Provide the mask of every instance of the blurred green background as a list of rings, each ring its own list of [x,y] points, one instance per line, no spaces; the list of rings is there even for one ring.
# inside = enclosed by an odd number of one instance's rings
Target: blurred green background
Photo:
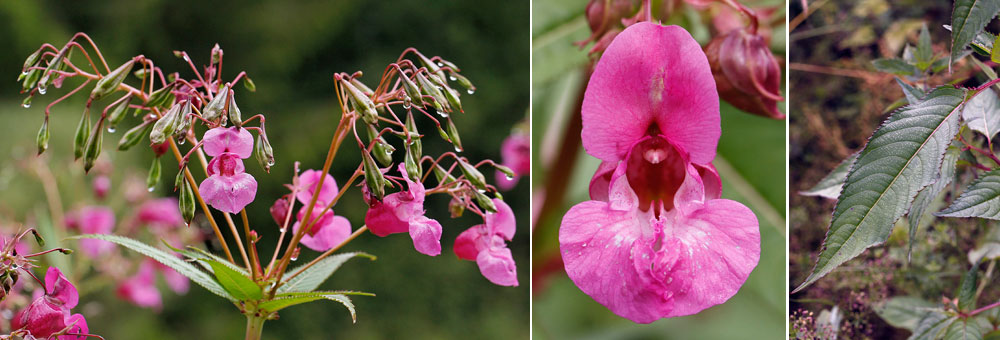
[[[35,133],[41,123],[44,105],[71,89],[76,81],[36,99],[30,109],[21,108],[20,84],[15,81],[25,57],[46,41],[61,47],[74,32],[85,31],[95,40],[112,67],[139,53],[151,58],[166,72],[178,71],[186,77],[192,76],[188,67],[172,55],[173,50],[187,50],[197,65],[207,64],[210,49],[216,41],[225,49],[224,78],[229,79],[245,69],[258,86],[256,94],[237,87],[237,96],[245,116],[264,112],[278,164],[267,175],[250,159],[246,169],[260,182],[256,200],[247,209],[255,229],[263,235],[261,254],[270,254],[277,231],[266,208],[287,190],[280,184],[290,182],[292,161],[301,161],[303,169],[320,168],[339,114],[333,92],[332,73],[364,71],[363,81],[373,88],[385,66],[411,45],[428,55],[439,55],[457,64],[479,89],[475,94],[461,96],[466,113],[455,118],[466,148],[465,155],[473,159],[499,159],[500,142],[510,133],[510,127],[526,116],[529,98],[529,1],[274,1],[115,1],[100,2],[54,1],[0,1],[0,80],[0,111],[0,214],[3,220],[29,221],[46,207],[39,182],[15,160],[33,158]],[[449,219],[446,197],[432,196],[426,206],[429,216],[443,222],[443,255],[433,258],[416,253],[406,234],[381,238],[366,233],[343,250],[365,251],[380,257],[374,262],[353,259],[320,288],[361,290],[376,293],[378,297],[357,297],[358,323],[353,325],[347,312],[336,303],[314,303],[284,310],[279,320],[266,323],[264,337],[271,339],[438,339],[457,338],[502,339],[527,337],[529,294],[528,180],[504,195],[518,217],[518,232],[510,246],[517,262],[520,288],[497,287],[483,278],[474,262],[458,260],[450,251],[455,237],[468,227],[482,222],[470,214],[458,219]],[[92,331],[109,339],[242,339],[246,320],[229,304],[194,285],[185,297],[165,292],[164,309],[158,313],[132,306],[115,298],[110,288],[81,298]],[[90,199],[81,165],[71,161],[72,139],[85,93],[55,107],[51,124],[52,138],[47,156],[67,208]],[[139,147],[124,153],[114,151],[120,133],[106,136],[104,157],[114,162],[113,193],[125,175],[144,176],[152,155]],[[331,172],[339,182],[347,179],[361,158],[351,142],[344,144]],[[335,211],[349,218],[356,229],[361,225],[366,208],[357,190],[351,190]],[[423,124],[425,154],[436,155],[452,148],[434,133],[432,125]],[[176,162],[165,158],[163,179],[157,192],[167,196]],[[317,254],[304,250],[300,263]]]
[[[534,275],[544,278],[533,287],[533,336],[537,339],[776,339],[785,337],[785,233],[786,179],[785,121],[768,119],[744,113],[723,102],[721,110],[722,134],[715,163],[723,180],[723,197],[739,201],[751,208],[758,217],[762,241],[760,262],[738,294],[724,304],[710,308],[696,315],[661,320],[648,325],[640,325],[615,315],[579,290],[566,276],[560,263],[555,266],[548,260],[558,251],[558,229],[562,216],[572,205],[589,199],[588,184],[600,161],[586,154],[578,143],[568,150],[559,147],[565,127],[573,123],[572,116],[584,82],[584,69],[588,61],[586,52],[571,44],[586,38],[591,32],[583,15],[587,0],[536,0],[533,5],[532,56],[534,75],[532,80],[533,132],[533,177],[535,206],[553,197],[549,183],[563,176],[569,176],[564,197],[538,222],[533,238]],[[666,23],[684,26],[704,47],[710,38],[709,25],[693,10],[688,8],[674,14]],[[778,60],[784,60],[785,27],[781,25],[774,28],[770,47]],[[778,16],[784,13],[784,1],[746,1],[754,7],[779,6]],[[572,161],[572,165],[556,169],[562,161]],[[654,6],[667,1],[652,1]],[[784,112],[784,102],[778,105]]]

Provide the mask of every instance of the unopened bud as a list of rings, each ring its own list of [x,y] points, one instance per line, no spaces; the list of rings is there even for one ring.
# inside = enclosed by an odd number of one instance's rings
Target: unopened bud
[[[342,86],[347,90],[349,98],[353,106],[361,115],[363,120],[368,124],[376,124],[378,118],[378,114],[373,101],[360,90],[345,79],[341,79]]]
[[[435,74],[440,76],[444,76],[443,72],[439,66],[431,60],[422,54],[418,52],[414,53],[417,55],[419,60],[423,66],[427,68],[427,69],[431,74]]]
[[[50,134],[48,126],[48,116],[43,121],[43,123],[40,129],[36,138],[36,142],[38,150],[39,155],[43,153],[48,147],[48,142],[50,138]]]
[[[171,83],[166,86],[159,89],[150,94],[147,101],[146,106],[150,108],[157,107],[165,107],[173,102],[175,97],[172,92],[176,85],[176,83]]]
[[[139,69],[132,73],[137,78],[141,80],[145,79],[147,72],[145,68],[141,68],[143,69]]]
[[[202,118],[208,121],[215,122],[221,117],[224,110],[229,91],[229,85],[227,84],[217,93],[213,99],[206,104],[201,111]]]
[[[458,92],[450,88],[446,82],[443,78],[432,75],[429,79],[434,83],[439,86],[439,90],[447,101],[450,107],[457,109],[461,112],[464,112],[461,107],[461,103]]]
[[[374,93],[374,91],[372,90],[357,78],[352,77],[350,80],[351,84],[353,85],[363,93],[367,96],[371,97]]]
[[[103,134],[103,129],[104,119],[99,119],[94,129],[91,133],[86,143],[84,155],[84,165],[85,173],[89,171],[94,165],[102,150]]]
[[[721,98],[741,110],[754,114],[776,119],[784,119],[785,115],[778,110],[777,101],[783,100],[780,94],[781,72],[778,62],[768,47],[763,37],[743,29],[736,29],[715,38],[704,48]]]
[[[191,185],[188,181],[182,181],[180,188],[178,203],[181,214],[186,224],[190,224],[195,214],[195,199]]]
[[[115,128],[124,118],[128,107],[130,103],[132,98],[132,94],[130,93],[113,103],[106,109],[109,125],[110,128]]]
[[[461,152],[464,149],[462,145],[458,130],[453,121],[450,117],[447,120],[447,132],[451,143],[453,144],[457,151]]]
[[[246,89],[252,92],[256,92],[256,86],[255,84],[249,76],[244,76],[243,79],[243,84]]]
[[[422,143],[420,137],[419,131],[417,129],[414,117],[412,113],[408,113],[407,118],[405,125],[407,132],[409,135],[409,143],[408,147],[413,149],[414,153],[418,155],[422,155]]]
[[[274,203],[270,208],[270,213],[272,217],[275,222],[279,227],[283,226],[289,209],[290,210],[289,197],[282,197],[277,199]]]
[[[73,251],[72,249],[64,248],[59,248],[59,252],[66,255],[69,255],[73,253]]]
[[[182,185],[186,180],[185,173],[186,163],[179,168],[179,170],[175,176],[175,180],[173,190],[176,191],[180,190]]]
[[[160,144],[165,142],[168,137],[172,136],[176,129],[179,122],[178,117],[180,114],[182,104],[176,104],[167,111],[167,112],[156,121],[150,133],[149,137],[152,144]]]
[[[490,198],[483,193],[479,191],[473,191],[477,204],[489,212],[495,213],[497,210],[495,205]]]
[[[187,137],[187,135],[192,119],[191,115],[192,111],[192,106],[191,102],[186,100],[182,102],[177,104],[181,106],[180,110],[175,118],[176,122],[174,134],[173,132],[172,136],[177,140],[182,140]]]
[[[385,179],[381,171],[378,167],[373,158],[367,151],[363,151],[362,153],[364,161],[365,178],[368,189],[373,196],[379,200],[383,199],[384,193]]]
[[[411,180],[415,182],[419,182],[422,175],[422,167],[419,161],[421,155],[414,152],[414,148],[412,146],[406,148],[406,153],[404,159],[404,165],[408,176]]]
[[[422,93],[427,95],[433,98],[433,105],[435,109],[440,112],[446,112],[446,104],[447,100],[437,86],[421,73],[417,73],[416,77],[421,89]]]
[[[92,100],[100,100],[105,96],[116,91],[119,86],[131,71],[134,65],[135,59],[132,59],[125,63],[98,80],[90,96]]]
[[[46,68],[43,72],[39,81],[38,82],[39,92],[44,95],[45,89],[51,83],[52,79],[53,71],[58,70],[63,68],[63,61],[67,55],[71,53],[70,45],[67,46],[49,62]]]
[[[90,136],[91,124],[89,113],[89,109],[85,109],[77,128],[74,138],[74,159],[78,159],[83,156],[87,142]]]
[[[118,150],[123,151],[127,150],[132,147],[138,144],[142,139],[142,137],[148,135],[153,125],[145,122],[141,124],[136,126],[129,130],[123,135],[118,144]]]
[[[373,156],[378,162],[384,166],[390,166],[392,163],[392,153],[396,150],[392,145],[387,143],[382,137],[378,135],[378,132],[375,127],[371,125],[367,125],[367,127],[369,142],[374,142],[372,150]]]
[[[461,170],[463,174],[470,183],[477,188],[482,190],[486,190],[486,183],[484,175],[480,172],[471,164],[462,158],[458,158],[458,163]]]
[[[409,97],[412,104],[417,106],[421,108],[424,104],[422,96],[420,89],[416,83],[412,80],[408,78],[405,74],[400,74],[399,77],[402,83],[405,93]]]
[[[455,72],[449,74],[454,80],[458,82],[461,86],[465,88],[470,95],[475,92],[476,88],[467,78]]]
[[[146,180],[147,188],[150,192],[156,187],[160,180],[161,170],[160,157],[155,157],[151,165]]]
[[[265,171],[269,172],[270,167],[274,165],[275,163],[273,154],[273,150],[265,134],[263,132],[258,134],[257,139],[255,146],[255,156],[257,160],[260,165]]]
[[[27,91],[37,85],[41,77],[43,71],[36,69],[32,69],[25,75],[23,83],[23,90]]]
[[[238,127],[242,125],[241,112],[236,103],[235,98],[235,94],[230,91],[230,99],[228,111],[228,118],[230,122],[234,125]]]
[[[464,212],[466,206],[465,202],[457,197],[453,197],[451,201],[449,202],[448,209],[452,218],[457,218],[462,216]]]
[[[25,70],[35,65],[38,61],[41,54],[41,49],[40,49],[38,50],[37,50],[26,58],[25,62],[24,62],[22,70]]]
[[[437,180],[439,185],[443,185],[454,182],[456,180],[455,177],[450,174],[442,167],[438,164],[435,164],[433,171]]]
[[[508,178],[513,178],[517,176],[517,174],[510,168],[506,166],[499,164],[494,163],[493,166],[494,164],[495,169],[504,174]]]
[[[42,247],[46,244],[44,239],[37,230],[33,229],[31,229],[31,234],[32,232],[33,236],[40,247]]]

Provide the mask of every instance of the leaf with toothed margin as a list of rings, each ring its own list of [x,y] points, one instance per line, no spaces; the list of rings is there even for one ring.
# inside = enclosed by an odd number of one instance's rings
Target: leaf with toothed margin
[[[954,316],[949,316],[940,310],[934,310],[926,313],[920,318],[915,329],[909,339],[910,340],[933,340],[940,339],[945,332],[958,318]]]
[[[920,190],[908,212],[909,232],[909,245],[907,255],[907,259],[909,262],[916,234],[919,229],[919,225],[926,209],[952,181],[954,176],[956,165],[961,151],[960,146],[953,145],[947,151],[941,164],[938,177],[933,183]]]
[[[1000,0],[955,0],[953,9],[952,20],[952,35],[951,50],[952,62],[956,61],[959,57],[959,53],[972,43],[975,38],[996,15],[1000,10]]]
[[[967,189],[953,201],[949,207],[935,214],[940,217],[972,217],[985,218],[995,220],[1000,220],[1000,168],[983,174],[969,185]]]
[[[211,266],[217,281],[235,298],[240,301],[253,300],[259,300],[263,298],[263,290],[251,278],[240,273],[217,261],[209,259],[202,260]]]
[[[918,88],[912,86],[902,81],[900,78],[896,77],[895,79],[897,83],[901,88],[908,103],[910,104],[914,104],[920,101],[925,95],[924,91]]]
[[[274,299],[259,304],[257,308],[270,312],[275,312],[288,307],[318,300],[324,299],[339,302],[345,306],[350,312],[353,322],[357,321],[355,307],[349,297],[342,292],[332,291],[330,292],[306,292],[279,294],[274,297]],[[373,294],[365,293],[355,293],[355,295],[363,295],[374,296]]]
[[[845,180],[852,165],[857,158],[858,153],[854,153],[843,161],[827,175],[811,188],[805,191],[800,192],[801,195],[808,196],[817,196],[832,199],[836,199],[841,192]]]
[[[922,316],[931,311],[940,311],[940,308],[936,308],[936,304],[917,297],[901,296],[897,296],[877,304],[874,309],[878,316],[894,327],[908,329],[906,330],[914,331]]]
[[[970,317],[968,318],[960,318],[951,323],[947,329],[942,339],[945,340],[982,340],[984,331],[988,330],[980,321],[980,319]]]
[[[1000,98],[992,88],[988,88],[977,94],[966,103],[962,111],[962,116],[969,128],[985,136],[990,143],[1000,129]]]
[[[915,66],[907,63],[901,59],[894,58],[888,59],[877,59],[871,62],[872,64],[878,71],[901,76],[913,76],[920,74],[920,70]]]
[[[86,234],[70,237],[67,239],[95,239],[107,241],[123,246],[155,260],[171,268],[180,274],[190,279],[197,284],[217,295],[232,301],[236,300],[207,273],[198,269],[197,267],[179,258],[175,255],[130,238],[116,235],[104,234]]]
[[[309,292],[316,289],[328,278],[344,263],[348,260],[355,257],[364,257],[374,261],[376,257],[367,253],[359,252],[351,252],[331,255],[321,260],[304,271],[286,282],[276,290],[278,293],[301,292]],[[287,275],[291,275],[298,272],[302,266],[286,270]]]
[[[991,33],[986,31],[982,31],[974,37],[970,45],[974,48],[972,50],[981,55],[986,56],[990,56],[996,37]],[[949,31],[953,31],[952,30],[950,25],[943,25],[943,27]]]
[[[831,225],[816,263],[810,275],[793,292],[797,292],[824,276],[843,263],[857,256],[870,247],[885,242],[895,222],[906,213],[918,192],[936,179],[947,148],[959,130],[960,111],[965,95],[965,90],[947,86],[934,89],[921,102],[903,107],[892,114],[874,133],[851,168],[833,214]]]

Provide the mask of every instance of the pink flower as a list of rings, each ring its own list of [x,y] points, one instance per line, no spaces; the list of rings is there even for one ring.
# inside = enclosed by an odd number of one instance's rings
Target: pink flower
[[[182,275],[173,269],[156,261],[147,259],[147,261],[151,262],[160,273],[161,273],[169,288],[176,293],[183,294],[189,290],[190,282],[186,276]]]
[[[375,199],[371,200],[370,206],[365,218],[366,224],[371,232],[381,237],[394,233],[408,232],[412,238],[415,249],[419,252],[431,256],[435,256],[441,253],[440,241],[442,230],[441,225],[435,220],[426,217],[423,206],[425,195],[425,190],[422,183],[412,181],[407,174],[403,163],[398,165],[398,169],[407,183],[407,191],[402,191],[385,196],[381,202]]]
[[[313,250],[322,252],[333,248],[341,243],[349,237],[351,233],[351,225],[349,220],[342,216],[335,216],[332,209],[325,213],[313,224],[308,233],[305,234],[300,241],[304,245]],[[293,226],[293,231],[297,232],[301,224],[305,222],[303,219],[306,212],[306,207],[300,208],[297,216],[298,220]],[[318,204],[313,209],[311,219],[315,219],[318,215],[326,206]]]
[[[503,142],[501,148],[502,164],[510,168],[516,175],[512,178],[508,178],[507,175],[499,171],[496,172],[496,180],[499,187],[503,190],[510,190],[516,185],[521,175],[530,174],[530,141],[527,135],[523,133],[516,132],[507,137]]]
[[[138,306],[143,307],[152,308],[158,311],[162,306],[162,302],[161,295],[155,285],[155,266],[149,261],[143,261],[140,265],[139,269],[136,275],[120,283],[116,290],[117,295],[121,298]]]
[[[299,177],[298,182],[299,188],[296,197],[301,204],[309,204],[320,178],[323,172],[310,169],[303,172]],[[317,197],[317,203],[322,202],[324,205],[330,202],[338,195],[339,191],[337,184],[333,177],[329,174],[325,174],[323,184]]]
[[[495,284],[505,286],[517,286],[516,267],[511,251],[506,247],[506,242],[512,239],[516,230],[516,223],[514,215],[510,207],[503,201],[499,199],[492,199],[498,212],[486,214],[484,224],[474,226],[461,233],[456,239],[454,249],[457,256],[462,259],[476,261],[483,276]]]
[[[92,185],[96,197],[100,199],[104,199],[110,189],[111,183],[110,179],[104,175],[99,175],[94,178]]]
[[[45,277],[45,294],[37,297],[27,306],[16,314],[11,321],[11,328],[16,331],[25,332],[36,338],[44,339],[59,333],[85,334],[87,330],[85,321],[80,314],[70,315],[70,310],[78,304],[79,298],[77,290],[56,267],[49,267]],[[75,339],[83,337],[69,336],[60,336],[59,339]],[[74,326],[67,330],[68,325]]]
[[[748,208],[735,201],[719,199],[721,182],[712,164],[720,132],[718,95],[708,63],[698,44],[681,27],[639,22],[625,30],[609,47],[595,69],[586,91],[582,108],[583,127],[582,138],[585,151],[603,161],[591,182],[591,200],[574,205],[564,216],[559,235],[560,249],[567,274],[581,290],[618,315],[640,323],[649,323],[661,318],[688,315],[726,301],[738,291],[758,262],[760,247],[758,224],[755,216]]]
[[[137,214],[137,218],[139,222],[144,224],[161,227],[173,227],[185,224],[179,210],[176,198],[161,198],[144,202],[139,208],[139,212]]]
[[[66,222],[67,227],[77,229],[84,234],[109,234],[114,229],[115,223],[115,217],[113,212],[110,208],[101,206],[88,206],[80,209],[68,215]],[[103,240],[85,239],[79,240],[81,249],[86,256],[95,257],[105,254],[115,248],[114,244]]]
[[[199,190],[206,203],[221,211],[236,214],[255,199],[257,183],[251,175],[246,173],[242,160],[250,157],[254,145],[253,138],[247,130],[237,127],[225,128],[219,127],[208,130],[204,135],[203,142],[205,153],[214,157],[208,164],[208,177],[199,186]]]

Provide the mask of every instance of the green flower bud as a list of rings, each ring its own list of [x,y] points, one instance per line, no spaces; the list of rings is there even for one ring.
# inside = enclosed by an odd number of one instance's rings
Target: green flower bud
[[[367,96],[371,97],[374,93],[374,91],[372,90],[359,80],[356,78],[352,78],[350,81],[352,85],[353,85],[363,93]]]
[[[178,201],[179,209],[185,222],[189,225],[193,219],[195,212],[196,202],[190,182],[182,181]]]
[[[36,138],[36,141],[38,149],[38,155],[41,155],[48,147],[48,143],[50,136],[48,125],[48,119],[46,116]]]
[[[450,174],[442,167],[438,164],[435,164],[433,171],[437,180],[439,185],[443,185],[454,182],[456,178]]]
[[[132,73],[137,78],[141,80],[145,79],[147,72],[145,68],[141,68],[143,69],[139,69]]]
[[[256,86],[255,84],[249,76],[244,75],[243,80],[243,84],[246,89],[252,92],[256,92]]]
[[[214,98],[205,105],[201,111],[202,118],[209,121],[215,122],[221,117],[224,110],[230,87],[226,84],[215,96]]]
[[[369,142],[375,141],[372,151],[374,157],[378,162],[384,166],[390,166],[392,163],[392,153],[396,150],[392,145],[387,143],[383,137],[378,136],[378,132],[375,127],[371,125],[367,125],[368,131]]]
[[[157,107],[165,107],[174,101],[174,96],[172,92],[177,83],[171,83],[166,86],[159,89],[151,93],[147,101],[146,106],[150,108]]]
[[[416,83],[412,80],[408,78],[405,74],[400,74],[399,78],[401,79],[405,93],[410,98],[410,102],[414,105],[421,107],[424,105],[420,89]]]
[[[25,63],[24,61],[23,69],[26,69],[30,67],[35,65],[38,61],[41,54],[41,49],[37,50],[26,58]]]
[[[447,100],[435,84],[434,84],[426,77],[421,73],[417,73],[416,77],[420,86],[422,93],[432,97],[434,100],[433,107],[440,113],[446,112],[446,102]]]
[[[458,158],[459,167],[466,178],[472,185],[481,190],[486,190],[486,183],[484,175],[480,172],[471,164],[461,158]]]
[[[37,69],[29,70],[24,79],[23,86],[23,90],[27,91],[28,90],[36,86],[40,78],[43,71]]]
[[[231,123],[236,126],[241,126],[242,124],[241,112],[237,105],[235,101],[235,95],[233,94],[230,98],[228,113],[228,118]]]
[[[423,66],[427,68],[428,71],[433,74],[437,74],[443,77],[443,72],[440,67],[440,66],[435,63],[421,53],[417,52],[416,54],[419,60]]]
[[[99,100],[105,96],[116,91],[119,86],[131,71],[134,65],[135,59],[132,59],[117,68],[98,80],[94,88],[91,93],[90,98],[93,100]]]
[[[375,124],[378,119],[378,114],[373,101],[360,90],[345,79],[341,79],[342,86],[346,89],[353,107],[361,114],[364,121],[368,124]]]
[[[404,165],[408,175],[411,180],[415,182],[420,182],[422,175],[422,167],[419,161],[421,154],[416,154],[413,147],[409,147],[405,150],[407,151],[404,158]]]
[[[103,129],[104,120],[100,119],[96,125],[94,130],[91,134],[86,144],[84,155],[84,167],[86,173],[92,168],[100,154],[102,149],[103,135]]]
[[[461,140],[457,128],[453,122],[453,120],[449,117],[447,120],[447,126],[448,136],[450,137],[450,141],[454,146],[456,151],[460,152],[464,149],[462,145]]]
[[[489,197],[479,191],[473,191],[474,193],[475,199],[479,206],[483,208],[489,212],[495,213],[497,210],[495,205]]]
[[[265,171],[269,172],[270,167],[274,165],[275,163],[273,155],[273,150],[266,136],[262,133],[257,135],[257,140],[255,146],[255,155],[257,160],[260,165]]]
[[[38,82],[39,92],[41,94],[45,94],[47,86],[51,84],[52,78],[52,71],[57,70],[62,68],[63,61],[66,56],[70,52],[69,46],[67,46],[49,62],[45,69],[42,73],[41,78]]]
[[[476,88],[467,78],[457,73],[453,72],[449,74],[453,80],[457,81],[460,85],[466,89],[468,94],[472,94],[475,92]]]
[[[368,186],[370,193],[380,200],[384,197],[385,192],[384,187],[386,181],[382,173],[376,164],[372,156],[367,152],[362,152],[364,163],[364,168],[366,184]]]
[[[130,103],[132,98],[132,94],[130,93],[113,103],[107,108],[104,110],[109,113],[107,114],[108,118],[109,126],[111,129],[115,129],[119,123],[123,120],[128,107]]]
[[[127,150],[132,147],[138,144],[141,140],[143,136],[149,135],[151,129],[153,125],[147,122],[141,124],[136,126],[129,130],[123,135],[118,144],[118,150],[123,151]]]
[[[148,191],[153,191],[159,182],[160,180],[161,170],[160,157],[155,157],[152,163],[147,176],[146,182]]]
[[[181,108],[178,114],[175,118],[176,122],[175,132],[171,135],[176,139],[180,140],[186,138],[190,125],[192,119],[191,115],[192,111],[192,105],[190,101],[186,101],[177,104],[181,105]]]
[[[453,142],[452,141],[450,137],[446,131],[439,125],[436,126],[436,127],[439,134],[441,138],[449,142]]]
[[[179,121],[178,117],[180,114],[181,108],[185,103],[179,103],[170,108],[164,115],[159,118],[153,126],[153,128],[150,133],[149,137],[152,144],[159,144],[165,142],[167,138],[173,135],[178,125]]]
[[[84,153],[87,142],[90,136],[91,124],[90,120],[89,109],[85,109],[77,128],[74,139],[74,159],[78,159],[82,157]]]
[[[495,169],[506,175],[508,179],[512,179],[513,178],[517,175],[513,170],[506,166],[499,164],[494,163],[493,166],[494,164]]]
[[[185,182],[186,177],[185,176],[185,171],[186,165],[180,168],[176,176],[175,177],[174,187],[174,191],[181,189],[181,184],[182,186]]]
[[[409,147],[414,149],[413,151],[418,155],[422,155],[422,143],[420,139],[420,135],[417,129],[415,121],[412,113],[408,113],[407,118],[405,125],[407,131],[410,135],[410,143]]]

